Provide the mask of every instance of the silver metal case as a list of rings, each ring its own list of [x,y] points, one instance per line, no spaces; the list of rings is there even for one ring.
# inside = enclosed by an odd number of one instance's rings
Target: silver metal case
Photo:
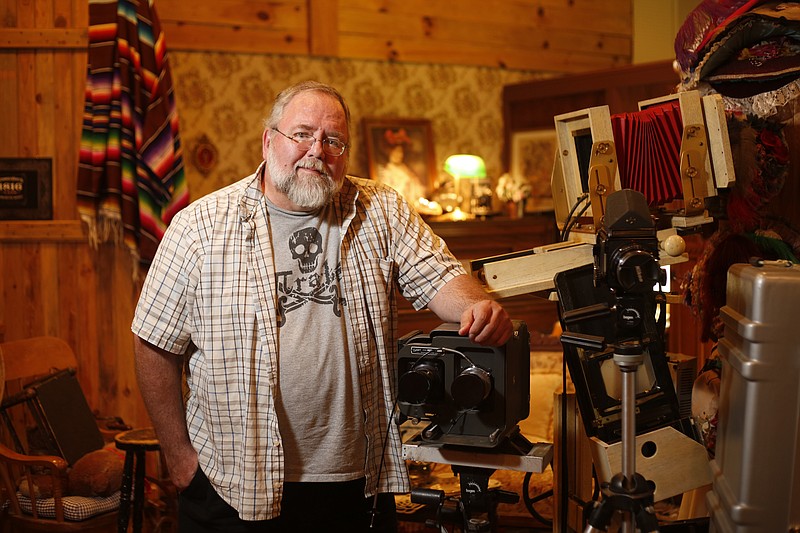
[[[800,421],[800,348],[798,310],[800,299],[800,267],[772,261],[760,266],[740,264],[732,266],[728,272],[726,305],[721,310],[725,333],[718,346],[723,363],[719,404],[719,419],[715,458],[711,461],[714,488],[707,496],[711,518],[710,531],[746,533],[796,531],[800,524],[800,443],[797,438]]]

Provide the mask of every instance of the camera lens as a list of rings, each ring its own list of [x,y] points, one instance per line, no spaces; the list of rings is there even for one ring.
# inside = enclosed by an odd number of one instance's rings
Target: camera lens
[[[451,387],[451,394],[456,404],[462,409],[474,409],[484,400],[488,397],[492,387],[490,374],[486,371],[475,366],[470,366],[461,372],[453,381]]]
[[[648,292],[658,281],[660,273],[660,268],[656,257],[649,251],[634,245],[622,248],[612,256],[612,260],[615,266],[613,270],[618,285],[624,290],[631,292]]]
[[[434,393],[437,390],[440,379],[437,370],[433,364],[429,362],[422,362],[401,376],[398,382],[398,397],[400,401],[415,405],[419,405],[431,401]]]

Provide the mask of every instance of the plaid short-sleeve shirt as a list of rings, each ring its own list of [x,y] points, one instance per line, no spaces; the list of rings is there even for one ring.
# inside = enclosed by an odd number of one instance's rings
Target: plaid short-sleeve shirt
[[[196,201],[177,215],[168,228],[146,278],[135,313],[131,330],[144,340],[170,352],[188,355],[186,416],[189,433],[203,470],[217,492],[247,520],[265,520],[278,515],[283,484],[283,454],[273,398],[277,384],[277,291],[268,213],[255,174]],[[405,492],[410,489],[396,425],[389,423],[396,385],[397,329],[395,287],[419,310],[449,281],[467,272],[442,241],[395,191],[373,181],[348,177],[333,206],[341,228],[342,295],[347,298],[346,317],[356,354],[367,442],[366,483],[368,497],[376,491]],[[379,480],[378,474],[387,426],[391,432]],[[309,369],[309,387],[314,385],[314,369]]]

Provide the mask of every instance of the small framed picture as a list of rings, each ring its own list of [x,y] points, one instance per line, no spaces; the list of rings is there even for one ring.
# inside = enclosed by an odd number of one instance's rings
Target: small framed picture
[[[0,158],[0,220],[45,220],[52,219],[52,160],[48,158]]]
[[[521,176],[527,179],[530,183],[532,191],[526,206],[526,210],[536,212],[553,210],[554,206],[551,185],[551,179],[557,146],[556,133],[554,129],[513,132],[511,138],[511,164],[510,173],[515,176]]]
[[[363,123],[370,177],[394,188],[413,205],[417,205],[420,198],[427,198],[431,192],[436,176],[435,162],[431,124],[429,120],[419,119],[364,118]]]

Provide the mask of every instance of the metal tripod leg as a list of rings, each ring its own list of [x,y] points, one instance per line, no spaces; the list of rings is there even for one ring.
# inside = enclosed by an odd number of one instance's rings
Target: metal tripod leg
[[[637,524],[642,532],[659,531],[653,508],[653,489],[644,477],[635,472],[636,445],[635,440],[635,420],[636,372],[643,362],[643,349],[639,342],[615,346],[614,361],[622,373],[622,472],[614,476],[610,483],[604,483],[602,489],[603,501],[597,502],[590,515],[585,533],[595,533],[601,531],[606,531],[615,512],[619,511],[625,513],[621,531],[625,533],[635,533]]]

